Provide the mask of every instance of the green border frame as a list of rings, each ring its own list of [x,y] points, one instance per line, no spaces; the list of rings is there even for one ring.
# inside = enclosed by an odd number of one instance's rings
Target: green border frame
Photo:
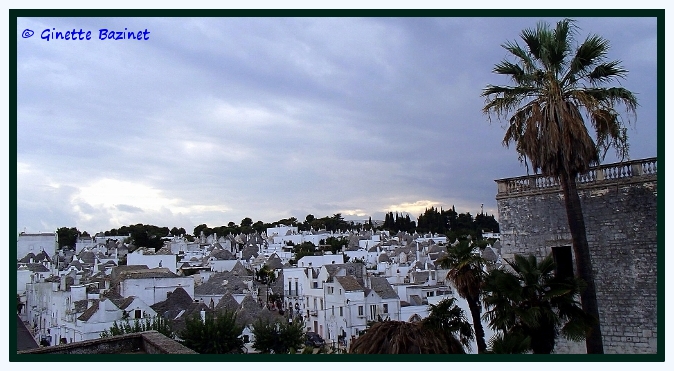
[[[15,236],[13,231],[17,230],[16,212],[17,170],[16,144],[17,130],[17,17],[24,17],[343,17],[576,17],[657,17],[657,108],[658,201],[657,221],[658,229],[657,289],[658,293],[657,314],[657,325],[658,341],[656,354],[615,354],[593,355],[582,354],[522,355],[346,355],[238,355],[131,355],[123,358],[116,355],[16,355],[16,341],[17,325],[13,315],[15,298],[9,289],[10,316],[9,357],[10,362],[214,362],[665,362],[665,356],[665,211],[665,178],[664,173],[665,151],[665,83],[665,9],[487,9],[285,9],[90,9],[9,9],[9,122],[9,192],[9,215],[10,225],[9,236],[10,258],[8,266],[10,274],[10,287],[16,286],[17,275],[12,274],[16,262]]]

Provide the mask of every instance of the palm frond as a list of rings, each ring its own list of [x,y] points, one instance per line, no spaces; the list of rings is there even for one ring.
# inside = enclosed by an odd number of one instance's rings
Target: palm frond
[[[587,75],[588,81],[594,85],[602,84],[620,78],[624,78],[628,72],[627,70],[620,66],[621,61],[613,61],[599,64]]]
[[[566,84],[572,85],[580,79],[585,77],[591,67],[601,62],[606,56],[609,45],[608,40],[602,38],[596,35],[590,35],[585,40],[578,48],[575,55],[569,63],[569,68],[563,80]]]

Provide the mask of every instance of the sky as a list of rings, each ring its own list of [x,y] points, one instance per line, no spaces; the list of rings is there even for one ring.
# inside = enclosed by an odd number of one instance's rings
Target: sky
[[[405,212],[415,219],[428,207],[456,208],[457,212],[497,214],[495,179],[526,175],[514,149],[502,147],[505,122],[484,115],[482,89],[489,84],[506,85],[510,81],[491,72],[494,65],[509,56],[502,43],[519,40],[519,33],[543,20],[553,24],[561,18],[462,18],[358,18],[134,18],[20,18],[17,23],[16,229],[31,233],[51,231],[66,226],[93,233],[136,223],[192,229],[197,225],[220,226],[247,218],[270,222],[293,216],[302,221],[309,214],[320,217],[341,213],[346,219],[383,219],[385,211]],[[620,60],[629,73],[626,78],[615,83],[635,92],[640,105],[628,126],[631,159],[657,156],[657,35],[655,18],[576,18],[578,42],[595,33],[611,41],[607,60]],[[98,40],[100,29],[148,31],[148,40]],[[42,40],[43,30],[92,30],[91,40]],[[21,37],[26,28],[35,31],[31,38]],[[617,159],[609,152],[605,164]]]

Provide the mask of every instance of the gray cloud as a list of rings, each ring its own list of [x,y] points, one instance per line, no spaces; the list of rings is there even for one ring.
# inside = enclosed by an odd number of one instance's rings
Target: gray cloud
[[[506,84],[490,70],[507,55],[500,44],[517,38],[521,29],[536,26],[537,18],[25,18],[18,21],[17,29],[150,29],[150,41],[72,42],[19,39],[17,62],[17,161],[26,172],[17,176],[17,227],[54,229],[75,223],[79,229],[104,230],[130,223],[144,223],[191,228],[197,224],[221,225],[247,217],[268,222],[291,216],[303,220],[308,212],[320,217],[341,212],[380,215],[394,205],[420,205],[427,201],[475,213],[483,203],[487,212],[496,212],[494,179],[525,174],[513,149],[502,148],[503,125],[482,115],[481,89],[489,83]],[[579,37],[595,32],[611,40],[610,59],[620,59],[631,72],[621,84],[639,94],[638,123],[630,128],[632,158],[656,156],[656,20],[635,18],[578,19]],[[117,192],[105,199],[102,187],[111,187]]]

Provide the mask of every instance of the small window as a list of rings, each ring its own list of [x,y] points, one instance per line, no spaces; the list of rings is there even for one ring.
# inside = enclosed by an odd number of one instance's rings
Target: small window
[[[138,319],[142,318],[142,311],[138,309],[136,310],[135,310],[134,314],[134,318]]]
[[[331,309],[331,313],[334,317],[335,311],[335,309],[334,304]]]
[[[339,315],[342,316],[343,316],[343,307],[340,306],[339,309]]]
[[[383,313],[388,313],[388,304],[383,304]]]
[[[358,315],[362,316],[363,314],[364,316],[364,310],[363,306],[358,306]]]

